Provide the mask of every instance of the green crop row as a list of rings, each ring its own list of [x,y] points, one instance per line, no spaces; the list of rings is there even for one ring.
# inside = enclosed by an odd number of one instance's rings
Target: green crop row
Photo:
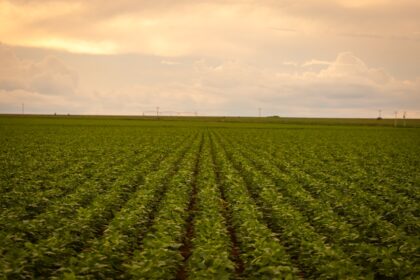
[[[307,126],[258,123],[192,122],[181,120],[131,119],[117,120],[56,118],[34,119],[28,117],[8,122],[3,119],[0,123],[0,279],[255,279],[416,279],[420,273],[420,176],[420,134],[418,129]]]
[[[193,234],[191,247],[192,252],[188,259],[187,270],[188,279],[214,279],[216,280],[231,279],[234,273],[235,265],[231,258],[231,244],[224,215],[224,205],[221,200],[221,194],[216,181],[216,176],[213,165],[208,137],[206,137],[203,146],[198,167],[197,182],[196,208],[193,223]]]
[[[130,171],[124,173],[110,186],[100,195],[95,196],[95,189],[91,190],[88,187],[82,194],[92,193],[95,198],[85,207],[73,209],[75,212],[70,212],[68,217],[61,217],[58,224],[54,224],[52,219],[47,225],[53,230],[47,233],[46,237],[35,242],[22,240],[24,245],[22,248],[14,246],[10,250],[6,250],[1,262],[2,268],[11,277],[28,278],[37,277],[40,275],[52,275],[59,273],[59,269],[65,266],[71,257],[77,255],[86,245],[88,241],[97,236],[102,234],[108,221],[118,212],[131,195],[144,181],[144,175],[150,172],[154,161],[158,162],[161,158],[161,153],[155,152],[149,160],[143,160],[142,164],[133,165]],[[57,217],[61,214],[58,210]],[[69,205],[65,205],[68,210]]]
[[[220,145],[214,140],[214,136],[212,136],[213,155],[219,178],[226,201],[229,206],[230,213],[239,244],[241,259],[244,264],[244,269],[243,274],[252,279],[292,279],[299,278],[299,272],[293,264],[289,255],[279,241],[275,234],[262,221],[262,214],[249,195],[244,182],[241,176],[233,167],[224,154]]]
[[[117,180],[119,175],[125,170],[130,167],[130,161],[124,160],[124,154],[120,157],[112,153],[110,153],[114,159],[113,161],[108,158],[104,158],[99,162],[105,162],[108,160],[113,163],[111,167],[108,167],[109,163],[103,167],[95,167],[99,171],[95,174],[89,174],[89,179],[84,179],[82,183],[73,186],[73,189],[64,196],[53,198],[46,196],[44,192],[39,192],[31,196],[32,201],[29,205],[33,204],[37,205],[41,202],[48,203],[43,212],[36,215],[31,219],[24,219],[25,213],[29,212],[25,209],[28,205],[21,207],[10,207],[2,213],[0,220],[0,225],[7,225],[7,231],[5,226],[1,232],[3,241],[8,239],[4,236],[10,232],[14,233],[19,231],[20,237],[14,236],[13,243],[20,240],[33,242],[44,237],[61,224],[66,223],[66,218],[71,218],[71,214],[75,214],[75,210],[89,204],[92,199],[107,191],[107,187]],[[144,145],[144,148],[139,151],[141,153],[132,161],[132,165],[149,164],[149,157],[154,154],[159,154],[157,149],[146,151],[148,145]],[[73,176],[82,178],[87,175],[81,172],[80,176]],[[56,181],[61,182],[60,178],[56,178]],[[2,249],[6,245],[2,242]]]
[[[175,175],[169,181],[167,190],[158,209],[152,226],[142,241],[140,248],[134,251],[132,259],[124,265],[128,268],[129,275],[137,279],[171,279],[175,278],[177,272],[183,261],[183,257],[180,250],[183,238],[186,232],[186,228],[190,198],[196,183],[195,174],[198,170],[197,169],[202,143],[202,139],[199,141],[195,141],[192,148],[179,163],[179,168]]]
[[[362,192],[362,188],[353,188],[340,192],[321,181],[315,181],[308,175],[299,174],[297,181],[292,178],[300,172],[299,168],[283,167],[288,172],[281,172],[275,167],[280,159],[268,156],[262,149],[253,150],[250,145],[244,146],[250,142],[245,141],[234,153],[241,163],[247,162],[253,165],[249,169],[248,173],[255,173],[255,168],[264,171],[264,180],[271,178],[268,183],[276,187],[283,195],[282,199],[291,206],[296,208],[307,218],[317,231],[325,235],[327,243],[336,244],[354,260],[364,268],[364,274],[373,271],[378,275],[389,277],[406,277],[417,274],[412,268],[416,266],[416,251],[419,247],[419,238],[407,236],[405,233],[383,219],[381,215],[377,215],[370,208],[365,206],[366,200],[361,199],[362,195],[356,192]],[[359,207],[353,207],[356,200]],[[341,212],[343,208],[346,209],[345,215]],[[317,165],[313,165],[312,169],[317,169]]]
[[[117,278],[124,273],[124,269],[123,264],[129,260],[133,252],[137,247],[148,230],[160,202],[161,198],[165,193],[167,186],[167,179],[175,173],[177,169],[176,163],[181,160],[191,145],[190,139],[188,139],[183,144],[170,155],[165,158],[161,163],[158,170],[152,172],[146,175],[144,182],[132,196],[132,197],[116,215],[107,227],[102,236],[89,242],[88,249],[81,252],[78,256],[71,260],[69,267],[62,269],[63,275],[66,278],[80,277],[93,279],[104,278]]]
[[[314,199],[302,186],[291,180],[284,174],[279,173],[271,164],[269,161],[261,159],[253,154],[248,154],[252,159],[248,160],[242,156],[238,151],[235,155],[242,163],[255,161],[259,163],[258,167],[266,171],[267,176],[264,179],[259,172],[252,167],[247,171],[243,171],[244,174],[251,174],[251,176],[258,177],[267,184],[275,185],[277,189],[281,191],[283,204],[287,204],[294,208],[298,208],[299,214],[303,214],[308,221],[313,225],[316,231],[322,233],[325,237],[327,242],[336,246],[344,251],[354,261],[364,268],[364,275],[371,271],[376,271],[377,274],[390,277],[394,276],[404,276],[408,268],[412,266],[412,262],[404,258],[404,254],[389,250],[384,245],[382,248],[370,243],[368,238],[364,236],[350,225],[340,216],[336,214],[331,206],[320,199]],[[248,152],[241,149],[243,154]],[[400,239],[403,239],[403,235],[400,235]],[[295,213],[294,217],[298,217]]]
[[[267,223],[270,224],[274,231],[278,233],[281,239],[284,240],[290,254],[296,257],[304,271],[308,271],[312,277],[319,278],[336,278],[347,277],[358,278],[361,273],[361,269],[355,265],[349,257],[337,246],[333,246],[326,244],[322,235],[318,234],[301,213],[285,202],[283,195],[276,190],[275,184],[260,173],[233,149],[225,146],[224,149],[228,157],[241,174],[248,186],[250,192],[260,207],[265,213]]]
[[[335,153],[332,156],[328,156],[329,152],[324,150],[316,157],[307,157],[306,151],[302,156],[297,151],[290,148],[286,151],[279,151],[271,154],[257,146],[253,144],[250,145],[248,141],[240,139],[242,145],[247,145],[247,151],[253,150],[259,155],[258,159],[273,162],[287,174],[296,178],[303,184],[307,184],[308,179],[314,181],[314,179],[320,180],[315,184],[333,185],[339,190],[345,193],[350,194],[357,200],[362,202],[387,220],[400,227],[405,231],[410,234],[418,232],[420,224],[419,218],[417,218],[420,207],[419,203],[407,196],[396,191],[393,186],[385,185],[387,177],[381,176],[372,176],[366,173],[363,167],[356,165],[346,157]],[[411,195],[415,194],[415,189],[411,188]],[[340,166],[340,168],[328,168],[332,166]],[[311,149],[310,153],[318,153]],[[385,166],[379,162],[378,162],[378,166]],[[316,145],[317,149],[319,149],[320,145]],[[276,147],[277,150],[283,147]],[[382,159],[387,157],[383,155]]]

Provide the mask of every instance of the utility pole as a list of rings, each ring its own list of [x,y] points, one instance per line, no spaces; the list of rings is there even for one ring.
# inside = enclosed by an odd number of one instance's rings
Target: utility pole
[[[378,111],[378,119],[382,119],[381,112],[382,114],[382,110],[380,108]]]
[[[397,127],[397,119],[398,111],[395,111],[394,114],[395,114],[394,123],[394,127]]]
[[[261,117],[261,113],[262,109],[260,108],[258,108],[258,116]]]
[[[156,116],[159,117],[159,107],[156,107]]]
[[[406,111],[404,111],[403,116],[403,126],[406,127]]]
[[[25,113],[25,112],[24,109],[25,111],[24,104],[24,103],[22,103],[22,115],[26,114]]]

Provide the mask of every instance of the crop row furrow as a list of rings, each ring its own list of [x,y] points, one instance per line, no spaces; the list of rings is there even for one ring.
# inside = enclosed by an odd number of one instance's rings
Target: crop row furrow
[[[264,214],[264,218],[273,230],[278,233],[280,238],[286,242],[285,245],[289,253],[297,259],[299,263],[299,267],[303,267],[305,272],[309,273],[307,277],[317,278],[321,277],[326,278],[355,277],[362,275],[362,269],[356,265],[339,247],[326,243],[323,235],[318,234],[304,216],[292,205],[287,202],[282,193],[277,191],[275,183],[270,180],[248,163],[246,159],[233,149],[232,146],[227,147],[225,141],[220,136],[219,139],[222,144],[222,148],[233,165],[242,175],[252,196]]]
[[[146,175],[144,183],[139,189],[117,214],[110,223],[102,236],[89,242],[82,252],[75,258],[71,262],[67,268],[61,269],[66,277],[75,276],[95,279],[102,278],[120,278],[125,272],[123,265],[131,257],[133,252],[139,245],[144,236],[153,222],[154,217],[167,188],[168,181],[177,171],[180,166],[176,164],[181,161],[194,141],[194,139],[189,139],[181,144],[182,145],[162,161],[158,170],[152,172]]]
[[[382,141],[379,143],[371,143],[367,146],[360,145],[348,146],[347,154],[352,155],[351,160],[345,158],[341,158],[347,163],[342,170],[338,169],[339,172],[345,171],[353,179],[364,183],[364,189],[371,189],[374,194],[377,186],[386,185],[395,194],[391,197],[396,197],[402,195],[408,198],[413,198],[418,202],[420,198],[420,190],[413,189],[414,182],[411,175],[416,173],[416,167],[419,163],[419,160],[412,151],[403,151],[407,148],[402,142],[400,148],[402,153],[396,153],[394,149],[395,143],[387,143]],[[366,160],[368,156],[370,160]]]
[[[6,211],[2,213],[0,220],[0,226],[7,224],[10,231],[15,232],[19,232],[32,231],[34,235],[38,235],[37,229],[31,228],[35,224],[37,220],[46,221],[52,217],[51,213],[56,213],[58,208],[61,215],[67,216],[66,210],[69,213],[73,212],[77,206],[88,202],[94,196],[95,196],[107,190],[103,187],[110,185],[117,180],[119,175],[130,166],[130,161],[125,160],[125,155],[116,158],[114,154],[109,158],[104,158],[102,162],[110,162],[99,166],[95,167],[96,173],[91,175],[91,171],[81,172],[76,177],[73,173],[74,180],[71,182],[71,186],[67,191],[63,190],[52,197],[44,192],[39,192],[34,194],[23,192],[20,194],[13,194],[18,197],[31,197],[29,203],[27,198],[23,206],[9,207]],[[48,221],[47,224],[40,225],[37,227],[44,231],[48,228]],[[137,164],[143,160],[143,157],[136,159],[133,164]],[[60,186],[67,183],[60,181]],[[12,221],[24,221],[18,223]],[[90,191],[85,191],[87,187]],[[145,152],[145,156],[149,156]]]
[[[378,147],[371,152],[367,151],[369,147],[363,147],[364,151],[359,148],[351,149],[346,146],[341,148],[342,153],[338,154],[337,150],[331,149],[328,151],[318,151],[316,157],[305,160],[303,164],[309,171],[312,176],[319,175],[323,180],[330,179],[336,179],[331,182],[336,183],[343,184],[347,187],[355,187],[360,188],[364,195],[365,200],[372,205],[373,211],[379,207],[385,207],[389,210],[396,205],[404,204],[408,207],[403,212],[410,213],[416,213],[417,218],[420,214],[419,207],[420,191],[413,187],[414,183],[409,181],[410,177],[399,178],[399,174],[403,172],[387,171],[383,170],[388,166],[387,161],[393,163],[392,166],[408,166],[402,162],[397,162],[390,158],[388,153],[384,152]],[[367,160],[366,154],[376,155]],[[397,178],[392,178],[388,175],[391,174]],[[328,168],[334,166],[337,168]],[[369,166],[375,168],[373,170]],[[393,220],[398,222],[398,219]]]
[[[120,164],[109,170],[101,177],[91,180],[85,182],[81,185],[77,187],[75,191],[63,198],[56,201],[52,201],[46,211],[33,219],[20,221],[13,214],[8,218],[15,218],[15,222],[10,222],[8,227],[0,232],[1,240],[0,242],[2,255],[6,253],[8,248],[11,246],[15,249],[25,242],[29,242],[33,243],[46,237],[57,229],[64,225],[76,215],[78,209],[82,209],[92,203],[95,199],[100,201],[102,194],[105,194],[111,190],[108,186],[118,185],[118,181],[126,178],[119,176],[131,165],[125,164]],[[170,152],[170,149],[167,150],[161,149],[153,149],[147,153],[141,153],[134,162],[136,167],[140,167],[144,170],[146,170],[161,159],[164,154]]]
[[[198,165],[200,151],[202,147],[202,138],[200,142],[196,142],[193,147],[179,164],[179,169],[171,180],[169,181],[167,190],[155,217],[154,222],[150,229],[145,236],[139,249],[135,250],[132,257],[125,265],[128,270],[128,274],[137,279],[173,279],[177,276],[177,272],[182,265],[183,261],[183,257],[180,250],[186,231],[187,218],[189,214],[187,211],[195,181]]]
[[[217,143],[212,134],[212,155],[221,188],[226,200],[228,207],[240,250],[240,257],[243,264],[243,275],[250,279],[289,279],[300,278],[302,271],[297,269],[288,254],[275,235],[262,221],[262,215],[257,206],[249,195],[245,183],[239,173],[235,170],[222,151],[219,143]]]
[[[383,247],[383,254],[400,254],[404,256],[409,260],[414,253],[419,243],[417,237],[409,235],[401,228],[386,220],[383,216],[387,212],[377,212],[367,205],[359,192],[363,191],[359,188],[345,188],[341,189],[336,186],[333,187],[320,180],[318,180],[296,168],[286,168],[287,172],[297,177],[302,186],[315,198],[329,204],[334,210],[338,214],[342,216],[357,229],[360,235],[367,242]],[[357,201],[358,207],[352,206]],[[413,228],[419,228],[415,225],[412,225]],[[410,219],[410,213],[407,218]],[[271,159],[275,162],[277,160]]]
[[[3,194],[0,198],[0,204],[9,210],[13,207],[22,207],[27,206],[27,215],[35,215],[43,210],[43,209],[51,200],[65,195],[73,190],[77,184],[98,174],[98,171],[111,167],[116,163],[124,161],[135,150],[130,147],[120,147],[111,139],[98,146],[87,146],[83,138],[61,139],[66,143],[62,143],[55,138],[51,138],[35,149],[25,149],[26,153],[6,157],[4,161],[4,168],[9,168],[6,173],[9,177],[8,184],[1,188]],[[142,137],[143,143],[150,143],[152,147],[154,139],[146,134]],[[7,159],[15,159],[17,158],[21,159],[16,162],[11,162]],[[21,144],[26,145],[35,145],[30,141]],[[81,147],[78,149],[67,149],[67,147],[77,147]],[[24,170],[26,173],[19,173]]]
[[[193,223],[194,232],[191,241],[191,255],[183,258],[187,262],[186,273],[187,279],[231,279],[235,269],[234,264],[230,258],[230,250],[231,246],[225,220],[223,216],[223,206],[221,202],[221,196],[216,181],[211,155],[209,138],[207,132],[201,153],[198,168],[197,181],[196,208]],[[186,277],[177,277],[181,280]],[[187,235],[189,234],[187,229]]]
[[[400,228],[408,234],[412,235],[417,233],[420,229],[420,220],[417,214],[419,205],[402,196],[395,195],[394,192],[389,191],[393,187],[385,186],[378,186],[374,191],[369,191],[361,190],[360,185],[364,185],[363,181],[365,182],[368,180],[362,180],[359,182],[356,180],[352,181],[350,177],[346,179],[339,176],[332,175],[326,172],[314,170],[308,171],[315,180],[320,180],[327,184],[335,186],[336,189],[342,190],[342,193],[347,193],[352,195],[354,199],[359,201],[371,209],[386,220]]]
[[[326,158],[327,152],[320,154],[315,158],[308,158],[306,157],[304,161],[295,156],[290,155],[285,156],[280,153],[273,155],[268,155],[259,149],[257,153],[261,153],[267,158],[274,158],[278,164],[284,168],[285,162],[289,163],[296,169],[302,170],[305,173],[315,178],[327,183],[336,186],[345,192],[349,193],[356,189],[359,196],[357,199],[363,200],[372,210],[376,211],[386,219],[398,226],[402,226],[408,232],[416,232],[418,225],[419,203],[412,198],[397,192],[395,189],[395,184],[385,184],[385,182],[378,182],[378,178],[382,180],[386,179],[386,175],[376,176],[368,173],[360,167],[354,167],[345,172],[346,166],[350,166],[350,163],[344,164],[336,159]],[[411,195],[413,195],[413,189],[410,185]],[[337,166],[333,169],[329,168],[331,166]],[[398,207],[403,205],[404,210]],[[340,161],[344,160],[340,156]],[[400,215],[404,212],[404,216]]]
[[[380,216],[385,220],[390,222],[409,234],[415,234],[420,226],[419,219],[412,214],[419,211],[418,204],[403,196],[397,195],[391,191],[392,187],[382,187],[381,189],[386,190],[387,194],[380,195],[379,189],[376,194],[364,191],[357,182],[351,178],[341,178],[340,175],[331,175],[334,171],[325,172],[321,170],[328,169],[328,167],[322,168],[322,160],[316,158],[312,159],[300,159],[295,155],[288,153],[284,155],[277,151],[274,155],[260,148],[254,148],[255,153],[268,161],[272,161],[280,170],[295,177],[303,186],[324,186],[318,190],[314,195],[315,198],[334,188],[333,192],[339,192],[341,196],[346,196],[351,199],[354,199],[361,202],[374,213],[379,217]],[[246,142],[242,145],[247,145],[247,149],[250,149],[250,145]],[[385,201],[384,197],[390,198],[391,202]],[[330,197],[335,197],[335,193]],[[321,173],[322,179],[319,178]],[[391,197],[399,197],[394,199]]]
[[[368,243],[353,226],[349,224],[340,216],[336,214],[328,203],[324,203],[323,200],[313,198],[301,185],[297,183],[287,174],[282,174],[272,165],[272,161],[266,158],[244,149],[239,149],[242,154],[247,157],[246,159],[240,156],[243,162],[250,161],[253,165],[264,173],[263,175],[271,179],[266,183],[270,184],[274,183],[277,189],[282,192],[284,201],[293,207],[296,207],[314,227],[316,231],[322,234],[326,237],[325,243],[334,244],[343,250],[353,260],[367,271],[376,271],[378,275],[389,276],[403,275],[407,268],[411,266],[412,262],[402,259],[399,253],[390,251]],[[398,262],[400,266],[391,265],[394,261]]]
[[[334,150],[321,149],[322,145],[317,145],[318,151],[309,151],[317,156],[312,157],[308,157],[308,151],[302,152],[292,147],[277,147],[272,148],[271,153],[256,145],[246,140],[238,140],[242,144],[252,148],[259,154],[265,158],[276,161],[282,169],[293,169],[291,174],[303,174],[303,176],[310,176],[320,178],[323,182],[327,182],[342,188],[344,192],[351,192],[355,187],[360,197],[372,210],[381,212],[380,214],[386,213],[385,218],[398,225],[403,222],[402,226],[409,231],[418,224],[417,217],[413,216],[413,213],[418,213],[419,205],[416,201],[395,191],[395,183],[390,185],[386,185],[376,182],[378,178],[382,180],[386,179],[386,176],[373,176],[367,173],[363,168],[354,164],[354,154],[352,154],[351,161]],[[400,211],[395,205],[405,205],[404,214],[409,214],[401,220]],[[332,166],[336,166],[336,168],[328,168]],[[329,155],[333,152],[333,156]],[[409,188],[413,191],[413,187]]]
[[[154,162],[158,163],[161,158],[162,154],[158,152],[151,156],[152,158],[132,167],[130,171],[126,172],[102,194],[96,197],[87,207],[78,209],[69,217],[61,217],[58,224],[47,238],[42,239],[35,243],[29,242],[24,243],[25,247],[19,250],[15,249],[6,253],[2,263],[13,268],[8,267],[4,268],[11,271],[18,272],[19,277],[36,277],[39,275],[50,275],[54,273],[67,262],[69,257],[75,255],[82,250],[88,240],[101,235],[106,228],[107,223],[111,220],[129,198],[132,193],[143,183],[143,176],[151,170]],[[54,227],[54,223],[49,225]],[[158,168],[157,164],[154,168]]]

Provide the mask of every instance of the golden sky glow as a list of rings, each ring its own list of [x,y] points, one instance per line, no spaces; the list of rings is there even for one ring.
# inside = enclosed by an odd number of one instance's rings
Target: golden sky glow
[[[4,111],[23,94],[27,100],[31,93],[42,96],[42,89],[59,89],[59,81],[66,80],[65,74],[59,75],[48,70],[41,87],[33,87],[35,76],[22,69],[31,65],[40,65],[51,55],[78,77],[78,82],[72,86],[71,95],[59,95],[61,108],[71,103],[73,110],[86,112],[133,113],[134,109],[122,104],[112,107],[117,97],[128,96],[139,107],[155,107],[160,97],[169,95],[172,100],[164,105],[174,110],[201,108],[210,114],[226,113],[231,103],[241,98],[240,108],[231,114],[253,114],[257,103],[272,113],[351,116],[357,112],[366,116],[379,107],[420,112],[418,87],[420,78],[420,1],[363,0],[247,1],[194,1],[190,0],[170,1],[166,0],[146,1],[123,0],[115,1],[0,0],[0,40],[4,45],[0,59],[4,59],[12,53],[17,71],[0,75],[0,110]],[[103,108],[94,108],[85,104],[97,98],[104,103]],[[24,87],[13,86],[12,80],[20,80]],[[92,64],[103,65],[102,71],[96,71]],[[250,83],[247,75],[258,78]],[[54,85],[47,87],[49,78]],[[44,107],[50,111],[54,105]]]

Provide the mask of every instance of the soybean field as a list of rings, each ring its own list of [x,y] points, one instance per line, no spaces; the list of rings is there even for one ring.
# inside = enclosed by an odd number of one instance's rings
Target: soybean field
[[[254,118],[161,118],[34,116],[0,116],[0,279],[414,279],[420,275],[420,121],[411,120],[406,127],[393,127],[392,121],[382,120],[327,121]]]

